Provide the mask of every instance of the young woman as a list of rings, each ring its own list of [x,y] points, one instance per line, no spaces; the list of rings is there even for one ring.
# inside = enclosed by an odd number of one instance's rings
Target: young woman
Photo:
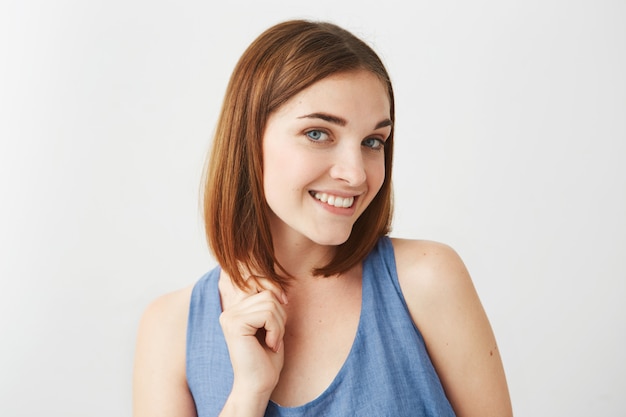
[[[461,416],[510,416],[512,412],[505,376],[494,335],[464,264],[450,247],[436,242],[390,239],[394,106],[392,85],[382,62],[369,46],[342,28],[324,22],[288,21],[268,29],[249,46],[236,66],[228,86],[206,171],[204,203],[207,239],[219,266],[200,279],[194,286],[160,297],[148,307],[139,327],[134,378],[134,416]]]

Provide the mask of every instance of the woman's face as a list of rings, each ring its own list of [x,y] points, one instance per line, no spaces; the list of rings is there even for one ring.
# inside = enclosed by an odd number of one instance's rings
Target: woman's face
[[[355,222],[376,195],[383,183],[385,174],[384,143],[391,133],[390,104],[385,85],[373,74],[367,70],[332,75],[314,84],[293,97],[270,116],[263,136],[264,192],[271,212],[270,221],[273,240],[300,245],[306,240],[321,245],[339,245],[347,240]]]

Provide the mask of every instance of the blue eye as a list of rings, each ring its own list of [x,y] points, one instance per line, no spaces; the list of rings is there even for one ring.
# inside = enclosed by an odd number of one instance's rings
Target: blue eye
[[[381,139],[375,138],[367,138],[362,142],[364,146],[376,150],[380,149],[384,147],[384,143]]]
[[[321,141],[325,140],[324,137],[328,135],[324,132],[320,130],[312,130],[305,133],[308,138],[313,141]]]

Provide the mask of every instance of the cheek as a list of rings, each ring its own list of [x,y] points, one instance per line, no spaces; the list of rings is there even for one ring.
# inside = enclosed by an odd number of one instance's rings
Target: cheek
[[[318,170],[321,161],[318,160],[312,155],[295,146],[291,146],[287,145],[273,147],[269,145],[264,149],[264,160],[263,165],[264,181],[269,181],[286,184],[292,184],[294,188],[298,188],[298,184],[308,181]]]
[[[270,198],[276,193],[276,189],[281,186],[281,178],[279,166],[280,166],[280,161],[274,156],[264,159],[263,176],[263,185],[266,197]]]
[[[369,171],[368,175],[368,179],[370,183],[370,188],[376,191],[376,193],[379,191],[383,184],[385,179],[385,170],[384,159],[380,162],[373,163]]]
[[[299,177],[303,166],[300,162],[297,154],[290,149],[268,146],[264,148],[263,171],[263,179],[266,196],[271,196],[284,195],[284,193],[296,188]]]

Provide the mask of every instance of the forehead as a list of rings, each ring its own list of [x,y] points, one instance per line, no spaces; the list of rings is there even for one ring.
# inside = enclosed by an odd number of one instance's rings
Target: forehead
[[[320,111],[336,114],[348,119],[355,118],[372,118],[378,121],[390,117],[390,101],[387,88],[377,75],[365,70],[359,70],[334,74],[318,81],[297,94],[275,111],[275,116],[284,116],[291,115],[296,116],[301,113]]]

